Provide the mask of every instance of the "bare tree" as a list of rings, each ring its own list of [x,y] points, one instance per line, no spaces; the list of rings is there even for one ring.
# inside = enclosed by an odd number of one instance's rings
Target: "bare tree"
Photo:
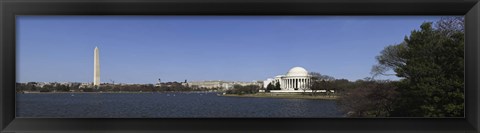
[[[458,17],[443,17],[438,21],[435,24],[435,28],[445,34],[449,37],[453,35],[456,32],[464,32],[465,27],[463,26],[465,25],[464,21],[464,17],[462,16]]]
[[[357,88],[348,90],[346,93],[342,94],[338,102],[339,107],[341,111],[347,112],[348,117],[385,117],[390,115],[389,113],[391,112],[393,107],[393,103],[397,94],[395,85],[390,82],[361,82],[362,85]]]
[[[385,73],[391,70],[395,70],[397,68],[406,64],[406,61],[402,58],[400,58],[400,54],[402,54],[402,50],[403,51],[407,49],[407,45],[406,41],[396,45],[390,45],[386,47],[381,51],[379,55],[375,57],[378,62],[378,64],[372,66],[372,68],[370,74],[372,74],[372,78],[373,78],[379,75],[388,76],[395,76],[395,74],[391,74]]]
[[[317,72],[310,72],[309,75],[313,77],[312,78],[319,80],[323,80],[330,81],[335,80],[335,78],[331,76],[327,75],[323,75]]]

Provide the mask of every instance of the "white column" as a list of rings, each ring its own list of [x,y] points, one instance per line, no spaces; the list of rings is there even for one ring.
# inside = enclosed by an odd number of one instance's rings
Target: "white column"
[[[305,87],[305,79],[302,78],[302,89],[306,88]]]
[[[286,90],[288,88],[288,84],[287,79],[284,79],[284,82],[285,86],[284,86]]]
[[[298,85],[297,84],[298,87],[296,88],[300,89],[301,87],[301,82],[300,78],[297,79]]]
[[[294,85],[295,83],[294,88],[298,88],[298,79],[296,77],[294,80]]]
[[[293,79],[295,78],[291,79],[292,83],[292,89],[295,89],[295,79]]]
[[[294,88],[293,86],[294,89],[297,88],[297,79],[295,77],[294,82]]]
[[[284,87],[283,86],[282,83],[283,85],[283,79],[280,79],[280,88]]]
[[[298,86],[299,89],[303,88],[302,85],[302,80],[303,79],[299,78],[299,88]]]
[[[305,88],[304,85],[304,79],[303,78],[301,79],[302,83],[302,87],[300,88],[304,89]]]
[[[288,87],[290,90],[291,86],[291,79],[288,79],[288,83],[289,83]]]
[[[303,78],[301,79],[300,80],[302,84],[302,87],[299,88],[303,88],[302,89],[306,87],[303,87]]]
[[[307,86],[307,79],[304,79],[304,90]]]
[[[307,84],[306,86],[307,82],[306,80],[308,79],[304,79],[304,89],[307,88]]]
[[[287,79],[284,79],[285,89],[288,88],[288,84]]]
[[[308,87],[307,82],[308,79],[305,79],[305,88],[307,88]]]
[[[296,78],[294,79],[293,80],[293,89],[297,88],[298,86],[298,79]]]
[[[302,87],[299,87],[303,89],[303,78],[301,79],[300,80],[301,85],[302,83]]]
[[[296,78],[296,87],[298,90],[299,86],[299,80],[300,79]]]
[[[295,85],[296,83],[295,88],[299,89],[298,88],[299,86],[298,85],[298,78],[295,79]]]
[[[296,87],[296,78],[293,79],[294,84],[293,85],[293,89],[297,88]]]
[[[300,77],[298,80],[298,89],[302,88],[302,79]]]
[[[294,88],[294,82],[292,78],[291,81],[291,88]]]
[[[296,78],[292,79],[293,84],[292,88],[295,89],[295,79]]]
[[[289,86],[288,84],[289,87],[288,88],[290,89],[292,84],[291,81],[291,79],[288,79]]]
[[[290,79],[291,83],[290,87],[293,88],[294,88],[294,84],[293,79]]]

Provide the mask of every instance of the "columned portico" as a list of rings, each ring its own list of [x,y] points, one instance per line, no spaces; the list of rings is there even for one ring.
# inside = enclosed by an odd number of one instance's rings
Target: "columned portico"
[[[280,86],[281,90],[286,90],[290,91],[297,90],[308,90],[311,81],[311,77],[305,69],[301,67],[294,67],[288,71],[286,75],[282,75],[276,76],[274,80],[272,79],[268,79],[272,81],[272,84],[276,84],[276,82],[280,82]],[[270,82],[266,82],[267,85]]]

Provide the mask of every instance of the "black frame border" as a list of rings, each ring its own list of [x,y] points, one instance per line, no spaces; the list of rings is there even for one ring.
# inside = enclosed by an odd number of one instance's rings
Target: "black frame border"
[[[87,0],[0,0],[0,71],[0,126],[1,132],[151,132],[285,132],[415,132],[474,133],[479,132],[479,94],[478,87],[480,40],[480,5],[478,0],[360,0],[211,0],[137,0],[105,0],[101,1]],[[223,119],[219,118],[197,119],[161,119],[145,118],[124,119],[112,118],[108,119],[96,118],[91,119],[85,118],[81,119],[51,118],[15,118],[15,58],[16,54],[15,43],[15,15],[465,15],[466,26],[465,65],[465,118],[324,118],[320,119],[296,118],[273,118],[269,119],[249,118]]]

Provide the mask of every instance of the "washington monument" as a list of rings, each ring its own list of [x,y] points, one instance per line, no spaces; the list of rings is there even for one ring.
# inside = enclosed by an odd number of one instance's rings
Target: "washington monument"
[[[100,84],[100,70],[99,55],[99,51],[98,47],[95,47],[94,52],[94,86],[97,86],[97,88]]]

